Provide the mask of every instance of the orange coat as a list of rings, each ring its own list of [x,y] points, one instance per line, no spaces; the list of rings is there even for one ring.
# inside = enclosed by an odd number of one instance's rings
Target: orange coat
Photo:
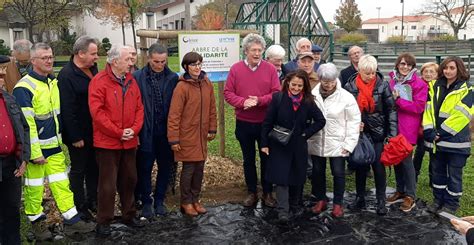
[[[179,81],[173,93],[168,119],[168,140],[171,145],[180,144],[181,150],[174,153],[175,161],[205,161],[207,157],[207,134],[216,134],[217,124],[214,91],[213,86],[207,77],[203,71],[196,81],[187,74],[179,78]]]

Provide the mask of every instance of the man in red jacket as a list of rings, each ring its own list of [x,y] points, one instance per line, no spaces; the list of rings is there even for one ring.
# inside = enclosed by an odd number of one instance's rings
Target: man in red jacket
[[[134,203],[134,190],[137,182],[136,163],[136,151],[138,143],[138,134],[142,127],[144,115],[144,110],[138,85],[132,75],[128,72],[132,57],[127,46],[114,45],[108,53],[106,69],[95,76],[91,81],[89,87],[89,104],[93,125],[93,139],[99,171],[97,223],[96,232],[100,235],[106,236],[111,234],[110,224],[114,217],[114,210],[116,187],[117,186],[120,197],[122,212],[122,223],[132,227],[139,227],[143,226],[136,217],[136,211]]]

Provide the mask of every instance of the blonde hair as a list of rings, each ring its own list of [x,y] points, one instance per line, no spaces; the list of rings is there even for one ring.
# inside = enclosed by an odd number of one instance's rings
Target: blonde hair
[[[431,67],[433,67],[434,68],[436,72],[438,72],[439,66],[437,63],[433,62],[426,62],[428,63],[424,63],[421,68],[420,70],[420,74],[423,74],[423,71],[428,68]]]
[[[376,58],[374,56],[367,54],[368,55],[363,55],[359,60],[358,67],[360,72],[361,69],[362,70],[374,72],[376,71],[378,66]]]

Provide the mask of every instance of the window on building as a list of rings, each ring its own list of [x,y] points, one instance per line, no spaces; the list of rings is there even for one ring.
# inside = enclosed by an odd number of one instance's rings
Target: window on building
[[[163,28],[161,29],[165,30],[168,30],[168,24],[163,24]]]
[[[172,30],[173,30],[174,26],[174,22],[169,22],[169,29]]]
[[[180,20],[175,20],[175,29],[178,30],[180,29]]]
[[[435,30],[435,25],[430,25],[430,30]]]
[[[162,11],[163,15],[167,15],[168,13],[168,9],[163,9]]]
[[[395,26],[395,30],[398,30],[398,26]]]
[[[181,30],[184,29],[184,18],[181,18],[181,23],[180,21],[181,25]]]
[[[148,29],[152,29],[154,28],[153,23],[154,16],[152,15],[147,14],[146,17],[147,15],[147,27]]]
[[[381,31],[383,34],[384,30],[384,26],[383,25]]]
[[[417,26],[416,25],[412,25],[411,28],[411,30],[416,30],[417,28]]]

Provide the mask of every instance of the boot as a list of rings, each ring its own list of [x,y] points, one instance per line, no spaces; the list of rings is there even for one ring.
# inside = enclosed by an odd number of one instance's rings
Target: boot
[[[265,206],[273,208],[276,207],[276,200],[273,198],[272,193],[264,193],[262,197],[262,202]]]
[[[348,205],[348,208],[352,211],[359,211],[366,208],[366,204],[365,199],[364,197],[360,197],[358,196],[352,203]]]
[[[79,214],[76,215],[70,219],[66,220],[64,220],[64,231],[66,235],[71,235],[75,233],[86,233],[94,231],[95,228],[93,223],[88,223],[81,219]]]
[[[248,207],[252,207],[256,205],[258,200],[257,197],[256,193],[249,193],[246,198],[245,198],[243,202],[243,206]]]
[[[403,199],[404,199],[406,195],[403,193],[396,191],[396,192],[388,197],[386,201],[388,204],[392,204],[394,203],[403,201]]]
[[[52,238],[52,234],[49,229],[48,226],[45,221],[46,219],[46,217],[44,216],[39,217],[36,221],[32,222],[31,227],[31,231],[33,235],[31,238],[37,241],[44,241]]]
[[[311,209],[311,211],[315,214],[319,214],[327,209],[327,201],[325,200],[320,200],[322,201],[318,201]]]
[[[155,215],[166,216],[168,213],[168,211],[166,207],[163,202],[159,202],[155,204]]]
[[[153,217],[154,215],[153,208],[152,210],[152,205],[148,203],[146,204],[144,204],[141,212],[141,216],[142,216],[147,219],[149,219]]]
[[[383,216],[387,214],[388,212],[388,210],[385,205],[385,201],[381,200],[378,200],[377,203],[376,212],[379,216]]]
[[[400,207],[400,211],[401,210],[405,212],[410,212],[416,205],[414,198],[410,196],[406,196],[403,200],[403,202]]]
[[[181,207],[181,211],[182,213],[191,217],[194,217],[198,215],[197,211],[194,208],[192,204],[182,204]]]
[[[344,213],[342,205],[336,204],[334,204],[332,212],[332,216],[336,218],[338,218],[343,217]]]
[[[97,235],[105,237],[108,236],[110,236],[112,232],[112,230],[109,224],[97,224],[95,230]]]
[[[196,210],[198,214],[203,214],[207,213],[207,210],[198,202],[194,203],[193,202],[193,206],[195,210]]]

